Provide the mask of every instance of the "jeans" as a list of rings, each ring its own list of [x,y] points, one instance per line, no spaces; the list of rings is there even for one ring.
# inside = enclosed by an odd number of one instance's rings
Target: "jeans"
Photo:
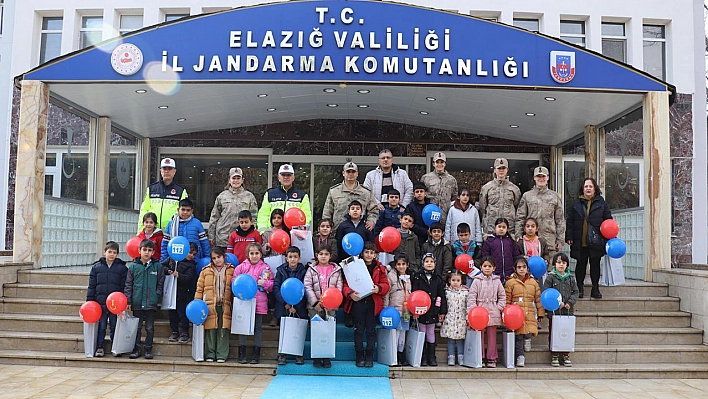
[[[169,310],[168,313],[171,332],[175,333],[179,333],[179,325],[181,324],[183,333],[189,334],[189,321],[186,315],[186,311],[187,301],[177,299],[176,304],[176,310]]]
[[[526,334],[519,334],[515,335],[515,353],[516,357],[525,355],[524,346],[524,340],[527,339],[532,339],[530,338],[534,335],[530,333]]]
[[[157,311],[155,310],[141,310],[133,309],[133,315],[140,319],[136,336],[135,348],[141,348],[141,333],[143,322],[145,323],[145,327],[146,335],[144,345],[146,349],[151,349],[153,344],[154,332],[154,323]]]
[[[464,355],[464,339],[452,339],[448,338],[448,356],[454,356],[455,354],[455,349],[457,349],[457,354],[460,355]]]
[[[600,271],[600,265],[601,257],[591,257],[588,247],[582,247],[578,258],[575,270],[576,278],[579,288],[582,293],[582,286],[585,280],[587,264],[590,263],[590,273],[592,285],[594,287],[599,287]]]
[[[263,314],[256,314],[254,323],[254,346],[261,347],[262,345],[262,324]],[[247,335],[238,335],[239,346],[246,346]]]
[[[117,321],[117,317],[114,313],[109,312],[105,304],[101,305],[102,309],[102,315],[99,321],[98,329],[97,346],[103,347],[105,343],[105,335],[107,328],[110,321],[110,338],[112,343],[113,341]]]
[[[373,351],[375,350],[376,340],[376,325],[375,306],[373,298],[368,297],[354,302],[352,305],[351,312],[354,324],[354,343],[356,351],[364,351],[364,336],[366,336],[367,345],[365,350]]]

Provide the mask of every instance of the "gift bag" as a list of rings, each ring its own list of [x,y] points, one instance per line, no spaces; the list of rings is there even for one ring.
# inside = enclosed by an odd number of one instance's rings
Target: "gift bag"
[[[409,364],[413,367],[420,367],[424,343],[425,343],[425,332],[410,328],[406,334],[406,344],[405,349],[406,359]]]
[[[335,358],[336,332],[336,321],[334,317],[329,317],[327,321],[322,320],[317,314],[311,321],[311,358]]]
[[[379,252],[377,256],[377,258],[382,265],[387,266],[394,260],[394,255],[390,253],[384,252]]]
[[[194,325],[192,335],[192,356],[195,361],[200,362],[204,362],[204,339],[205,331],[203,323],[202,325]]]
[[[512,331],[508,332],[502,332],[502,348],[503,354],[502,363],[506,368],[510,369],[515,368],[515,333]]]
[[[612,286],[621,285],[625,284],[624,270],[623,269],[622,260],[609,257],[610,256],[603,256],[601,284],[604,286]]]
[[[241,300],[237,298],[234,298],[233,303],[231,330],[231,334],[248,335],[254,335],[255,321],[256,301],[255,297],[249,300]]]
[[[278,354],[288,354],[298,356],[303,356],[305,342],[308,324],[308,320],[295,317],[281,317],[280,324]]]
[[[96,345],[98,333],[98,322],[93,323],[89,323],[83,322],[84,343],[85,357],[90,358],[94,357],[94,354],[96,350]]]
[[[344,260],[340,264],[344,271],[348,286],[353,290],[362,298],[371,295],[374,286],[373,281],[363,260],[358,257],[354,256]]]
[[[111,352],[115,355],[116,354],[128,353],[132,351],[136,344],[135,340],[140,322],[140,318],[125,315],[125,313],[117,317],[116,329],[114,335]]]
[[[575,331],[576,321],[575,316],[559,315],[552,315],[552,323],[550,347],[550,352],[574,352],[575,346]]]
[[[275,255],[267,257],[263,258],[264,262],[269,265],[272,270],[277,270],[277,268],[287,262],[284,255]]]
[[[482,354],[483,350],[482,345],[482,336],[481,331],[473,330],[469,330],[466,334],[464,348],[463,366],[477,368],[482,368]]]
[[[294,230],[291,230],[290,234],[291,238],[291,245],[296,247],[300,249],[302,263],[305,264],[311,261],[315,260],[315,255],[313,247],[312,235],[312,231],[307,231],[307,234],[303,240],[296,235]],[[301,234],[304,229],[299,229]]]
[[[170,275],[166,275],[164,280],[163,289],[163,293],[161,303],[161,310],[169,309],[173,310],[176,309],[177,289],[177,277]]]
[[[393,329],[377,329],[377,362],[389,366],[397,366],[397,330]]]

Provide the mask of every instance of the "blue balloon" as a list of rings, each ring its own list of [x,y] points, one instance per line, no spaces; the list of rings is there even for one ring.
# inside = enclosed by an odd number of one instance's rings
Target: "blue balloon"
[[[186,315],[189,320],[195,325],[199,325],[203,324],[206,320],[209,312],[207,304],[202,300],[193,300],[187,305],[186,310]]]
[[[379,320],[382,326],[386,329],[395,329],[399,326],[400,322],[400,315],[397,309],[391,306],[384,308],[381,312],[379,316]]]
[[[189,252],[189,242],[186,237],[178,236],[172,238],[169,242],[167,246],[168,252],[169,257],[174,260],[178,262],[184,260],[187,256]]]
[[[442,211],[437,205],[433,204],[428,204],[423,208],[422,212],[422,216],[424,223],[428,226],[435,222],[440,222],[442,219]]]
[[[257,293],[258,288],[257,283],[254,278],[250,275],[246,274],[240,274],[233,280],[232,285],[232,291],[236,298],[243,300],[249,300],[255,297]]]
[[[350,232],[345,235],[342,240],[342,246],[346,253],[352,256],[356,256],[362,253],[364,247],[364,243],[363,239],[359,234],[354,232]]]
[[[282,284],[280,289],[280,293],[284,301],[288,304],[293,306],[298,304],[303,298],[305,293],[305,288],[303,282],[298,279],[294,277],[290,277],[285,280]]]
[[[612,258],[618,259],[624,256],[627,250],[626,245],[620,238],[614,238],[609,240],[606,244],[606,251],[608,255]]]
[[[197,260],[197,271],[200,272],[201,272],[201,270],[209,265],[211,260],[209,257],[204,257],[206,258],[201,258]]]
[[[553,288],[546,288],[541,294],[541,303],[545,309],[550,311],[554,311],[560,308],[560,304],[562,303],[562,297],[561,293],[557,290]]]
[[[237,256],[232,253],[226,253],[225,260],[226,263],[230,263],[231,264],[235,267],[239,265],[239,261],[237,257]]]
[[[546,262],[542,257],[538,256],[532,256],[528,258],[529,271],[536,279],[540,279],[546,272]]]

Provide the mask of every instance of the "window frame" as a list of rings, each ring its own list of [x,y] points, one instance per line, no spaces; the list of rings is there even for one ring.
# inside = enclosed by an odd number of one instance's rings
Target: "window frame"
[[[513,26],[522,29],[526,30],[530,32],[540,32],[540,19],[538,18],[523,18],[519,17],[521,18],[513,18],[512,22]],[[517,21],[530,22],[534,22],[538,25],[538,29],[536,30],[531,30],[527,29],[524,27],[516,24]]]
[[[38,56],[39,64],[42,64],[62,55],[61,48],[61,44],[63,33],[63,16],[42,16],[40,27],[39,44],[39,52]],[[59,54],[55,57],[48,59],[42,59],[46,57],[46,48],[43,48],[43,40],[46,35],[55,35],[58,34],[59,36],[60,45]],[[44,29],[45,21],[50,20],[57,20],[61,21],[62,26],[60,30],[52,29]]]
[[[138,30],[144,28],[144,14],[137,14],[128,13],[124,14],[120,14],[118,23],[118,27],[119,35],[122,36]],[[123,17],[141,17],[141,26],[137,28],[123,28]]]
[[[85,15],[81,17],[81,25],[79,31],[79,42],[78,40],[79,49],[83,49],[96,44],[96,43],[91,44],[83,43],[84,33],[101,33],[101,39],[97,43],[100,43],[102,41],[103,21],[103,15]],[[85,23],[88,18],[93,19],[100,19],[100,28],[89,28],[85,26]]]
[[[617,42],[621,42],[623,45],[623,60],[615,60],[619,62],[628,63],[628,53],[627,55],[628,48],[627,44],[628,42],[627,33],[627,29],[626,23],[622,22],[602,22],[601,30],[606,25],[622,26],[622,29],[624,33],[622,36],[612,35],[607,35],[601,32],[601,40],[604,45],[605,41]],[[604,56],[614,59],[608,55],[603,53]]]
[[[587,36],[586,21],[582,20],[569,20],[561,19],[559,25],[560,31],[559,38],[565,41],[582,47],[587,49]],[[582,33],[563,33],[563,24],[579,24],[582,28]],[[566,40],[566,38],[582,38],[582,45]]]
[[[2,36],[4,28],[4,16],[5,6],[5,2],[4,0],[0,0],[0,37]]]
[[[646,70],[645,51],[644,45],[646,42],[659,43],[663,43],[662,60],[662,73],[660,77],[656,77],[662,80],[666,80],[667,76],[667,38],[666,40],[667,32],[667,25],[663,24],[659,24],[644,23],[642,26],[642,44],[643,70],[651,75],[651,73]],[[645,27],[658,27],[662,28],[662,36],[664,37],[658,38],[646,37],[644,32]]]
[[[188,13],[165,13],[163,22],[170,22],[181,19],[182,18],[188,17],[192,14]],[[172,16],[172,19],[168,19],[171,18]]]

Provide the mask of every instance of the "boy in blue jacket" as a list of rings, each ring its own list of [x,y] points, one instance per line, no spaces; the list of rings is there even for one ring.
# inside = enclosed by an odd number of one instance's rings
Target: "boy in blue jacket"
[[[161,257],[160,262],[164,262],[169,256],[168,249],[168,245],[172,237],[181,236],[186,238],[191,243],[195,243],[200,247],[195,259],[199,259],[210,256],[211,247],[208,240],[208,236],[202,225],[201,221],[193,216],[194,203],[188,198],[180,200],[178,211],[167,225],[161,247]]]
[[[384,203],[384,210],[380,210],[378,218],[373,232],[375,237],[386,227],[392,226],[398,229],[401,226],[400,221],[406,209],[400,205],[400,192],[395,189],[391,189],[388,194],[388,203]]]
[[[338,254],[339,258],[336,262],[340,262],[344,259],[348,258],[349,256],[342,246],[342,240],[345,235],[351,232],[355,232],[361,236],[364,242],[373,242],[374,239],[373,232],[367,229],[365,223],[362,204],[356,200],[350,202],[348,209],[348,213],[345,217],[345,220],[338,226],[335,238],[338,246]]]

